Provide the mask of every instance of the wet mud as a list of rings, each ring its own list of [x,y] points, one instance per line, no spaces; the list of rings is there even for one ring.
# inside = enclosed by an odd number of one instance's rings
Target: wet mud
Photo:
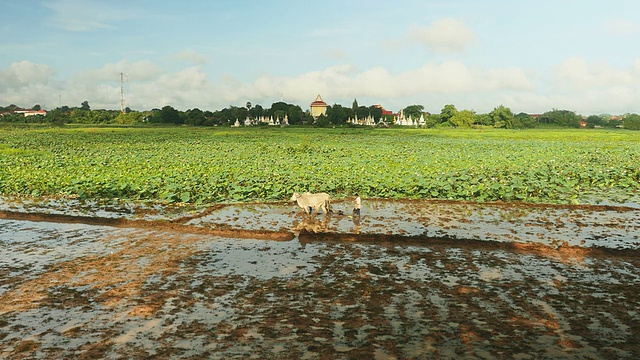
[[[208,208],[86,203],[67,201],[33,202],[6,198],[0,200],[0,358],[15,359],[101,358],[166,359],[178,358],[379,359],[541,359],[634,359],[640,357],[640,209],[631,206],[567,206],[409,201],[364,200],[361,216],[352,217],[348,202],[335,202],[333,215],[304,216],[297,206],[288,203],[223,205]]]

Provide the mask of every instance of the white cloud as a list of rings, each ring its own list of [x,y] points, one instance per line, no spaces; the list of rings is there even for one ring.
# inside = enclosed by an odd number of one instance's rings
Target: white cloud
[[[65,30],[81,32],[102,29],[111,29],[116,28],[109,23],[122,19],[128,15],[118,8],[118,4],[112,5],[112,3],[92,0],[56,0],[43,3],[45,6],[54,12],[50,23],[54,26]]]
[[[33,84],[46,84],[53,74],[53,70],[48,65],[40,64],[36,64],[28,61],[14,62],[6,70],[0,70],[0,77],[2,80],[0,83],[0,90],[11,88],[26,86]]]
[[[119,61],[121,62],[105,64],[102,68],[85,72],[77,76],[88,82],[120,82],[120,73],[123,73],[127,79],[138,81],[150,81],[155,79],[162,73],[162,69],[157,66],[148,60],[133,62],[126,60]]]
[[[531,82],[521,69],[472,69],[457,61],[439,63],[429,63],[417,69],[394,74],[381,67],[376,67],[360,70],[350,65],[338,65],[321,70],[304,73],[294,77],[281,77],[263,76],[250,83],[243,83],[229,76],[213,83],[197,66],[174,73],[168,73],[144,84],[132,84],[132,98],[138,99],[141,108],[159,107],[168,104],[181,109],[195,107],[206,109],[219,109],[232,105],[243,104],[247,101],[268,106],[283,94],[285,101],[299,105],[305,109],[319,92],[330,104],[337,103],[345,105],[344,101],[350,102],[355,98],[375,99],[375,102],[397,103],[408,97],[429,99],[435,97],[453,97],[478,91],[487,92],[517,91],[531,89]]]
[[[636,59],[633,65],[633,66],[631,73],[635,76],[640,76],[640,59]]]
[[[176,72],[169,73],[165,73],[152,81],[140,84],[135,82],[130,83],[131,89],[130,100],[133,108],[144,109],[159,108],[163,106],[168,105],[184,110],[188,108],[197,108],[209,110],[216,110],[211,105],[213,99],[216,99],[216,94],[210,81],[207,74],[203,72],[200,67],[189,67]]]
[[[483,113],[502,103],[515,111],[542,112],[556,108],[572,110],[583,114],[638,112],[637,103],[640,93],[640,59],[626,68],[616,68],[605,63],[591,64],[580,58],[570,58],[563,62],[548,76],[529,72],[517,67],[493,68],[472,67],[460,61],[430,62],[406,71],[394,73],[382,67],[359,69],[351,65],[339,65],[286,77],[264,75],[251,82],[244,82],[228,75],[213,80],[200,66],[187,67],[170,72],[149,61],[130,62],[125,60],[82,73],[63,82],[53,80],[53,70],[45,65],[19,61],[1,70],[0,99],[6,102],[3,106],[13,103],[19,106],[46,105],[51,109],[60,105],[78,106],[87,99],[93,109],[118,109],[120,105],[119,72],[126,73],[128,81],[125,85],[126,105],[137,110],[147,110],[169,105],[182,110],[196,107],[205,110],[218,110],[232,105],[241,106],[248,101],[268,107],[283,95],[284,101],[299,105],[305,110],[318,93],[330,104],[350,105],[354,98],[364,105],[376,103],[395,110],[414,103],[424,105],[428,111],[437,112],[446,104],[454,104],[459,109],[470,109]]]
[[[484,75],[484,79],[482,79],[482,86],[487,90],[496,90],[500,91],[511,90],[517,91],[528,90],[532,90],[536,87],[522,68],[510,67],[509,68],[488,70]]]
[[[57,98],[57,82],[53,79],[54,71],[48,65],[42,64],[38,64],[27,61],[14,62],[5,69],[0,69],[0,98],[5,103],[0,106],[6,106],[12,104],[23,107],[30,107],[36,104],[43,106],[48,104],[53,104],[53,93]]]
[[[556,68],[556,81],[559,86],[564,86],[579,89],[583,89],[593,87],[605,88],[620,85],[637,83],[640,79],[637,66],[637,61],[633,68],[625,70],[617,69],[606,63],[602,63],[588,64],[584,58],[576,57],[572,57],[567,59]]]
[[[173,56],[174,59],[195,65],[206,65],[209,61],[208,57],[199,53],[194,50],[185,50],[178,53]]]
[[[417,42],[433,52],[440,53],[458,53],[464,51],[475,42],[476,38],[475,33],[462,22],[453,18],[446,18],[434,22],[428,26],[414,26],[410,29],[409,34],[410,39]]]
[[[409,93],[443,93],[466,92],[471,91],[474,86],[474,75],[470,69],[462,63],[458,61],[450,61],[439,64],[437,63],[429,63],[416,70],[412,70],[404,73],[399,76],[396,82],[399,91],[406,87]]]
[[[636,60],[629,68],[617,68],[606,62],[589,63],[584,58],[573,57],[567,59],[555,68],[551,82],[554,93],[552,106],[556,108],[562,107],[572,110],[589,114],[608,113],[640,112],[637,101],[640,96],[640,60]]]
[[[252,101],[254,103],[262,103],[263,99],[276,99],[280,93],[284,93],[285,101],[295,103],[304,107],[313,100],[319,92],[329,104],[337,103],[347,105],[355,98],[361,99],[366,98],[378,103],[399,103],[408,98],[416,99],[451,98],[467,97],[474,92],[490,94],[500,94],[504,92],[520,93],[534,90],[533,82],[520,68],[492,69],[470,68],[458,60],[441,63],[428,63],[419,68],[394,74],[381,67],[375,67],[363,70],[359,70],[352,66],[346,65],[330,67],[324,70],[305,73],[295,77],[262,77],[254,82],[247,84],[234,83],[232,90],[227,93],[232,102]],[[214,91],[219,91],[220,87],[214,87]]]

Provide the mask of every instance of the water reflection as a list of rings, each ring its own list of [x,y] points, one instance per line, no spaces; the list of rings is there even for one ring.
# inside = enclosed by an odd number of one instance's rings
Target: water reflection
[[[329,225],[331,221],[331,214],[327,214],[321,218],[315,215],[309,215],[305,214],[300,220],[295,220],[291,229],[295,236],[298,236],[301,232],[314,233],[320,233],[325,232],[329,229]]]
[[[163,230],[125,230],[116,228],[83,226],[75,229],[51,224],[0,220],[0,236],[4,247],[2,259],[17,259],[29,254],[30,262],[0,261],[0,336],[0,358],[32,358],[96,356],[107,358],[157,357],[160,353],[177,358],[396,358],[439,358],[444,354],[488,358],[525,358],[569,354],[576,358],[631,358],[637,342],[638,302],[639,261],[634,257],[622,258],[584,255],[584,265],[578,266],[538,251],[521,252],[474,244],[432,242],[419,246],[369,242],[342,242],[318,241],[302,246],[301,241],[266,241],[188,234]],[[298,218],[295,227],[327,232],[340,220],[351,226],[368,225],[370,212],[363,218],[343,216]],[[37,273],[25,265],[40,264]],[[101,341],[100,334],[108,334],[109,341]],[[63,246],[73,251],[51,251]]]
[[[357,234],[360,234],[361,230],[361,227],[360,222],[361,216],[359,212],[356,215],[355,211],[352,217],[353,225],[353,232]]]

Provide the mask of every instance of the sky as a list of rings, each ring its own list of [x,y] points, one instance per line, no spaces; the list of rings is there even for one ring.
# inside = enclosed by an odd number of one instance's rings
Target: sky
[[[92,109],[120,109],[122,86],[126,105],[134,110],[148,110],[168,105],[182,111],[195,108],[214,111],[231,106],[260,105],[267,109],[277,100],[299,105],[306,111],[319,93],[327,103],[350,107],[355,99],[362,106],[377,104],[395,112],[409,105],[422,105],[428,112],[439,113],[446,104],[484,114],[502,104],[516,113],[541,113],[555,109],[574,111],[581,115],[640,113],[640,0],[408,0],[404,1],[352,0],[191,0],[177,1],[149,0],[1,0],[0,9],[0,106],[16,105],[29,108],[37,104],[48,110],[63,106],[77,107],[87,100]]]

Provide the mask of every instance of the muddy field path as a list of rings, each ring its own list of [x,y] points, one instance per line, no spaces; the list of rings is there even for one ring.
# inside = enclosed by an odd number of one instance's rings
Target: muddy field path
[[[351,216],[350,202],[335,202],[332,215],[305,216],[290,203],[221,205],[205,208],[90,204],[71,201],[31,202],[0,198],[0,358],[202,358],[365,359],[498,358],[634,359],[640,356],[640,294],[640,209],[627,206],[565,206],[381,200],[365,199],[360,217]]]

